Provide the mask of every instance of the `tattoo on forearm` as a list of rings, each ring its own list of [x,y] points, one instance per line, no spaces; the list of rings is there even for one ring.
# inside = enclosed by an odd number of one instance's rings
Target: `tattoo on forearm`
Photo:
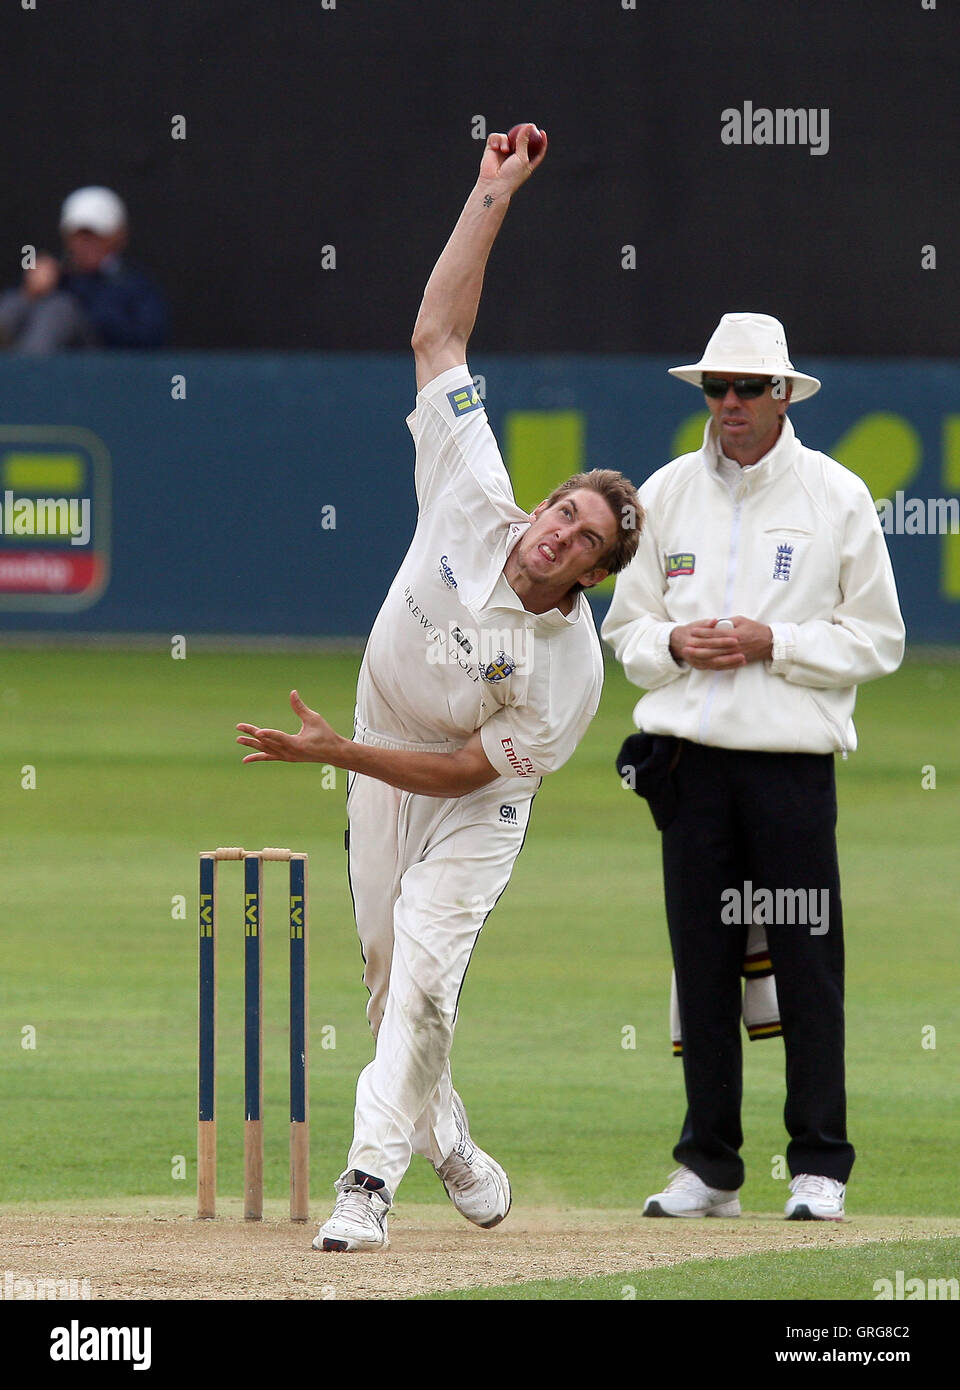
[[[489,194],[486,194],[483,200],[483,207],[488,208],[492,206],[494,201],[493,197]]]

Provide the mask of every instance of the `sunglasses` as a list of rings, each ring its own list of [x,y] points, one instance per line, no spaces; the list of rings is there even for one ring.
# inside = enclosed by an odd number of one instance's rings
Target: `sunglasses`
[[[746,400],[759,398],[771,383],[771,378],[740,378],[730,381],[715,377],[703,375],[701,381],[702,389],[707,397],[714,399],[723,399],[731,388],[739,399]]]

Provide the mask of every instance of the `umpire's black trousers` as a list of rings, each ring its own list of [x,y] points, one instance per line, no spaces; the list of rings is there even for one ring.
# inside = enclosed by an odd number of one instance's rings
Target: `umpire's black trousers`
[[[737,913],[737,898],[768,888],[778,917],[801,916],[793,890],[814,890],[811,905],[826,903],[830,915],[814,929],[797,921],[775,921],[765,926],[776,982],[786,1057],[787,1164],[792,1175],[812,1172],[846,1182],[855,1154],[847,1140],[845,1114],[842,915],[835,834],[836,798],[833,755],[752,752],[709,747],[683,740],[674,774],[679,809],[662,836],[666,908],[676,974],[688,1111],[674,1157],[712,1187],[731,1190],[743,1185],[742,1130],[741,976],[750,904]]]

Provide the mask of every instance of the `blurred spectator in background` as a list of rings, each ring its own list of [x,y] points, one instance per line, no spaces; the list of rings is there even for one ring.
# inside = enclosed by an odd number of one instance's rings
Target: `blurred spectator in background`
[[[105,187],[84,187],[72,193],[63,204],[59,226],[65,254],[61,262],[47,252],[38,254],[35,267],[25,270],[22,287],[0,294],[0,345],[18,353],[38,355],[76,348],[156,348],[167,343],[169,310],[161,292],[145,274],[128,266],[121,257],[128,239],[127,210],[118,195]]]

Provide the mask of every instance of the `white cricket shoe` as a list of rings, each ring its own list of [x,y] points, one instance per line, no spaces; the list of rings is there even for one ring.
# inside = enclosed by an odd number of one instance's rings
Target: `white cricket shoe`
[[[692,1170],[683,1166],[671,1173],[666,1189],[647,1197],[642,1214],[649,1217],[678,1217],[689,1218],[712,1217],[740,1217],[741,1211],[737,1190],[725,1190],[708,1187]]]
[[[453,1107],[458,1133],[457,1145],[448,1157],[435,1169],[456,1209],[472,1223],[483,1228],[492,1228],[501,1223],[510,1210],[512,1199],[510,1184],[505,1172],[492,1157],[477,1147],[470,1137],[465,1109],[459,1097],[454,1092]]]
[[[362,1252],[388,1248],[387,1216],[391,1206],[382,1181],[356,1170],[350,1170],[342,1175],[335,1185],[338,1195],[332,1215],[320,1229],[312,1244],[314,1249],[326,1251]]]
[[[839,1221],[844,1219],[844,1206],[845,1184],[825,1176],[805,1174],[799,1174],[789,1184],[792,1195],[785,1204],[785,1218],[792,1220],[832,1220]]]

